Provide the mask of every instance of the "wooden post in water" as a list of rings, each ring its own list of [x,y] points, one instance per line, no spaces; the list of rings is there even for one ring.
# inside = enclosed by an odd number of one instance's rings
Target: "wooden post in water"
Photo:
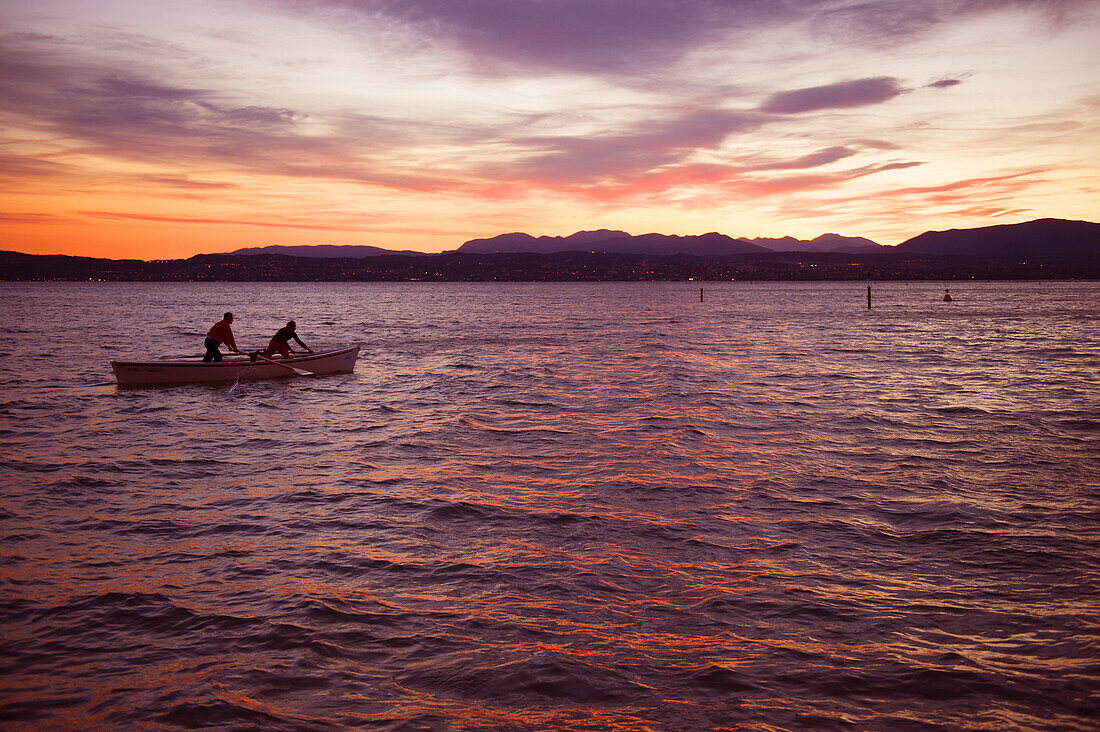
[[[701,286],[700,291],[700,302],[703,302],[703,289]]]
[[[868,285],[867,290],[867,308],[870,309],[872,308],[871,299],[871,287],[872,286]]]

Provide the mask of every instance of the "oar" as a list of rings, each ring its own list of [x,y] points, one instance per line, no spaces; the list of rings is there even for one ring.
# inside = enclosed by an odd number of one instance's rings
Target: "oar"
[[[294,372],[301,376],[312,376],[316,373],[305,370],[296,368],[265,357],[258,353],[256,355],[257,359],[276,365]]]

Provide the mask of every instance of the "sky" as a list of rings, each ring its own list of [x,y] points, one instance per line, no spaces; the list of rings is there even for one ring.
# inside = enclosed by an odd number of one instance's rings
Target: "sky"
[[[894,245],[925,231],[1020,222],[1043,217],[1097,220],[1100,206],[1100,0],[144,0],[0,0],[0,250],[119,258],[164,259],[275,244],[352,244],[430,252],[454,249],[466,240],[517,231],[553,236],[600,228],[649,233],[813,238],[828,231]]]

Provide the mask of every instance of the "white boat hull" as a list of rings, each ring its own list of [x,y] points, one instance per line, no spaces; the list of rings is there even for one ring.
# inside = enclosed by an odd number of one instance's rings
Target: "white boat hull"
[[[315,353],[295,354],[289,358],[275,357],[272,364],[259,359],[254,362],[247,356],[227,356],[220,362],[166,360],[142,362],[130,361],[110,361],[118,384],[123,386],[220,382],[277,378],[296,375],[289,367],[318,374],[352,373],[359,351],[358,345],[347,348]]]

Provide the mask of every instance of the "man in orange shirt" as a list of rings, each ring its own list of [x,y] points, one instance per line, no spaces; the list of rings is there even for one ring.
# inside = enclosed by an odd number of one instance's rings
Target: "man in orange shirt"
[[[205,340],[206,353],[203,358],[204,362],[219,362],[223,359],[218,347],[222,342],[235,352],[240,353],[235,342],[230,325],[234,321],[232,312],[226,312],[222,320],[215,323],[209,331]]]

